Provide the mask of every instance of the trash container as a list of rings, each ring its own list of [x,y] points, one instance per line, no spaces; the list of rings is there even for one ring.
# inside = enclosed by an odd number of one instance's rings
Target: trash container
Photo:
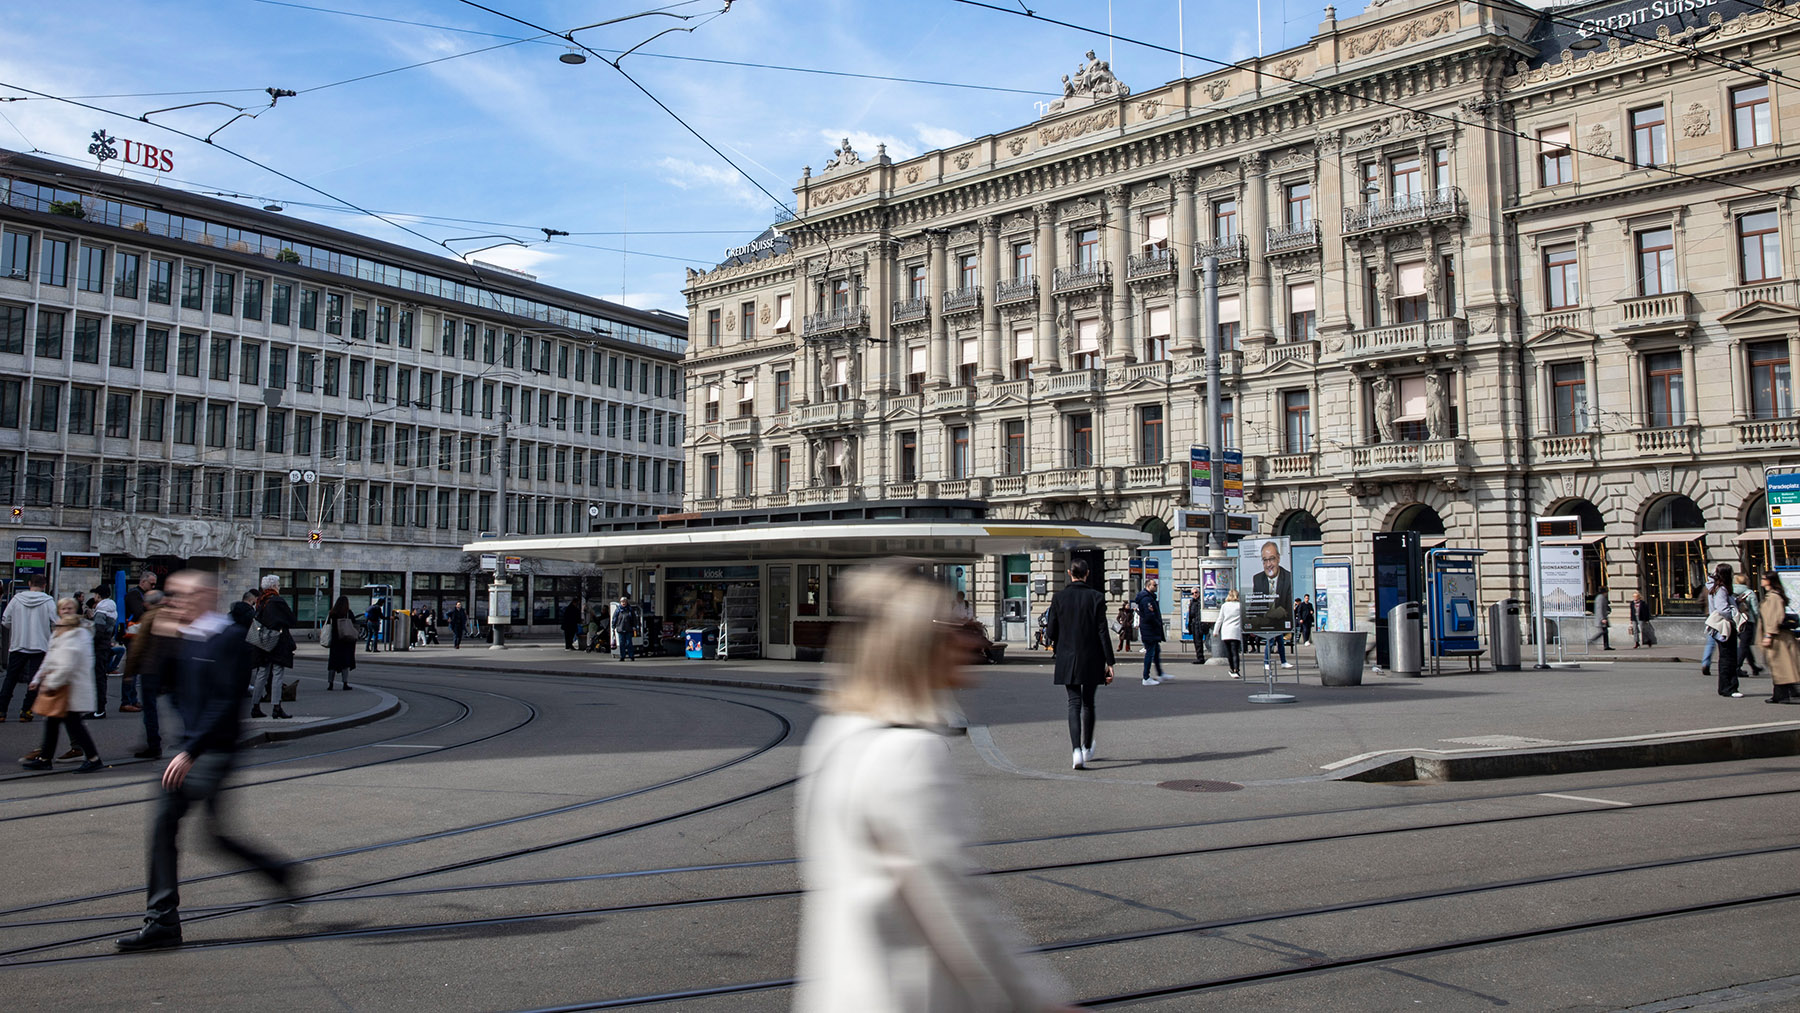
[[[1522,604],[1519,600],[1508,598],[1489,605],[1488,627],[1490,651],[1496,671],[1517,671],[1521,669],[1521,626]]]
[[[1390,673],[1401,676],[1418,676],[1422,674],[1422,646],[1421,642],[1422,612],[1420,604],[1415,602],[1403,602],[1391,609],[1388,616]]]
[[[685,654],[688,659],[697,660],[712,660],[716,658],[718,639],[718,630],[716,626],[689,628],[685,631]]]
[[[405,651],[410,649],[412,642],[412,617],[410,612],[402,610],[394,613],[389,625],[389,646],[391,650]]]

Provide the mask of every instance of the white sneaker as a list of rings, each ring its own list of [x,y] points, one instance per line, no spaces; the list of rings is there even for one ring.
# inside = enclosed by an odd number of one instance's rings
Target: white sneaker
[[[1283,669],[1292,669],[1295,667],[1293,663],[1284,662],[1279,666]]]
[[[1072,769],[1081,770],[1085,769],[1085,763],[1084,750],[1077,748],[1072,751]]]
[[[1094,749],[1091,745],[1081,750],[1084,764],[1090,762],[1094,759]]]
[[[1142,682],[1144,686],[1155,686],[1160,685],[1160,680],[1155,678],[1144,678]]]

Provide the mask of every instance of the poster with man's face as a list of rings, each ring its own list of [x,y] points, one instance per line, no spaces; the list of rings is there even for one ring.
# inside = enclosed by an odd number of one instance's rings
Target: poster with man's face
[[[1290,540],[1284,536],[1258,539],[1246,538],[1239,542],[1238,590],[1242,605],[1243,629],[1248,632],[1285,632],[1293,630],[1293,587]]]

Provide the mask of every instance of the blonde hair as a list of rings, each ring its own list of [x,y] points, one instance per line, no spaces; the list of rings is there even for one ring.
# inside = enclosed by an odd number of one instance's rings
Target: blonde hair
[[[77,599],[72,597],[65,597],[57,600],[57,617],[54,625],[57,630],[80,626],[82,622],[81,605]],[[74,610],[72,614],[65,616],[62,612],[62,608],[65,603],[73,606]]]
[[[1226,602],[1239,601],[1240,599],[1239,592],[1234,588],[1229,591],[1225,599]]]
[[[853,570],[832,591],[843,596],[840,603],[855,621],[840,628],[833,639],[830,684],[823,706],[833,713],[860,715],[895,724],[920,725],[941,723],[941,712],[934,685],[932,666],[939,640],[950,631],[939,622],[951,622],[952,600],[946,588],[897,565],[883,565]]]

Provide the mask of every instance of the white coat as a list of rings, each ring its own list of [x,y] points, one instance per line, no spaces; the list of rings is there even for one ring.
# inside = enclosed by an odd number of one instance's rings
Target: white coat
[[[1027,957],[974,872],[965,852],[965,819],[946,739],[925,729],[888,726],[859,715],[828,715],[815,724],[802,758],[797,818],[804,885],[796,1010],[806,1013],[973,1013],[977,1011],[1038,1010],[1053,1004],[1049,980]]]
[[[83,715],[93,713],[98,707],[94,682],[93,637],[90,627],[82,624],[53,636],[35,682],[39,690],[54,689],[67,684],[70,688],[68,711]]]
[[[1238,601],[1227,601],[1221,605],[1218,622],[1219,636],[1221,640],[1243,640],[1242,613],[1242,603]]]

